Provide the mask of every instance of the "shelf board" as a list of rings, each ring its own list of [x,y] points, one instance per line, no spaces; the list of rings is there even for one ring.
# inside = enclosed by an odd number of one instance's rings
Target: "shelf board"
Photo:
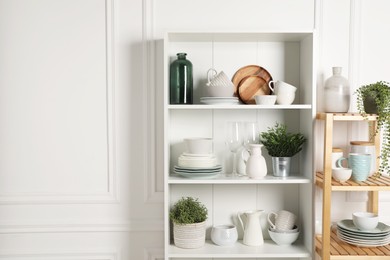
[[[374,260],[376,259],[380,260],[390,259],[390,245],[377,247],[358,247],[344,242],[338,239],[335,229],[332,229],[331,235],[331,239],[330,252],[331,252],[330,259],[339,260],[350,259],[350,260],[359,258],[360,259]],[[322,247],[322,240],[321,235],[317,235],[315,241],[315,246],[317,254],[321,255]]]
[[[167,37],[170,42],[231,42],[245,42],[256,41],[270,42],[281,41],[292,42],[301,41],[309,36],[311,36],[313,32],[309,31],[273,32],[264,31],[262,32],[168,32]]]
[[[362,121],[364,120],[373,121],[377,120],[377,115],[373,114],[367,114],[367,117],[363,117],[361,114],[357,113],[318,113],[316,117],[317,119],[324,120],[326,119],[326,115],[329,114],[333,114],[333,120],[336,121]]]
[[[367,181],[361,182],[356,182],[351,179],[344,183],[341,183],[332,179],[331,186],[333,191],[390,191],[390,176],[381,176],[379,177],[369,177]],[[322,188],[324,183],[324,174],[321,172],[316,172],[316,185]]]
[[[279,246],[272,241],[268,240],[265,240],[264,245],[255,247],[256,246],[246,246],[240,241],[236,242],[233,246],[218,246],[207,240],[205,246],[197,249],[182,249],[177,247],[172,244],[168,246],[168,257],[171,258],[307,258],[311,256],[310,252],[304,245],[297,243],[290,246]]]
[[[265,176],[263,179],[251,179],[245,176],[243,177],[235,177],[227,176],[224,174],[217,175],[215,178],[209,179],[193,179],[182,177],[176,174],[171,174],[168,180],[168,184],[298,184],[311,183],[311,179],[301,176],[291,176],[284,178],[279,177],[275,177],[270,175]]]
[[[270,109],[293,110],[299,110],[310,109],[313,107],[309,104],[304,104],[282,105],[248,105],[244,104],[232,105],[214,105],[198,104],[195,104],[191,105],[168,105],[168,109],[171,110],[199,110],[203,109],[207,110],[207,109],[216,110],[239,109],[246,110],[250,109],[259,110],[265,109],[264,110]]]

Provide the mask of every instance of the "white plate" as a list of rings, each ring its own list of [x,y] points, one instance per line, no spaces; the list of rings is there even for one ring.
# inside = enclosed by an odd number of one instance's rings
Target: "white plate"
[[[183,167],[175,165],[174,168],[175,170],[184,171],[194,172],[205,171],[210,171],[221,170],[222,168],[222,166],[221,165],[217,165],[213,167],[206,167],[202,168],[196,167]]]
[[[175,169],[174,172],[176,173],[180,173],[178,172],[183,173],[193,174],[204,175],[211,174],[221,172],[221,169],[213,170],[203,170],[205,171],[200,170],[196,171],[180,170]]]
[[[219,97],[221,98],[215,97],[210,97],[208,98],[200,98],[200,102],[205,104],[214,105],[226,105],[231,104],[236,105],[240,104],[240,102],[238,98],[227,98]]]
[[[339,221],[337,224],[338,227],[355,233],[358,234],[385,234],[389,232],[390,232],[390,226],[387,225],[381,222],[379,222],[377,228],[374,229],[369,231],[362,231],[360,230],[354,225],[352,220],[350,219],[346,219]]]
[[[220,174],[221,173],[219,170],[219,172],[204,174],[191,173],[181,172],[176,172],[175,170],[175,173],[182,176],[187,178],[198,179],[207,179],[214,178]]]
[[[354,238],[343,234],[339,232],[337,233],[338,237],[348,240],[352,242],[362,243],[369,244],[374,244],[389,243],[390,241],[390,237],[386,237],[378,239],[374,239],[370,238],[370,239],[362,237],[360,238]]]
[[[365,234],[357,233],[343,229],[339,227],[338,226],[338,231],[346,236],[348,236],[358,238],[376,239],[384,238],[390,236],[390,233],[371,234]]]
[[[202,159],[215,158],[215,155],[213,154],[193,154],[184,152],[179,158],[182,157],[182,158],[195,159]]]
[[[237,97],[201,97],[200,100],[239,100],[239,98]]]
[[[390,241],[379,242],[375,243],[367,242],[357,242],[350,239],[339,236],[338,236],[340,240],[346,243],[351,244],[357,246],[366,247],[370,247],[383,246],[388,245]]]

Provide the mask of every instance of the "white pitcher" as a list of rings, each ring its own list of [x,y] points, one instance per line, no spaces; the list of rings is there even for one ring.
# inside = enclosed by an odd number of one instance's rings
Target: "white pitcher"
[[[261,225],[260,224],[260,216],[263,211],[264,210],[254,210],[252,211],[248,211],[242,212],[237,215],[242,227],[244,231],[243,243],[246,245],[251,246],[259,246],[264,244],[264,242]],[[246,217],[246,225],[244,226],[243,222],[240,215],[242,215],[243,213]]]
[[[261,151],[262,144],[249,144],[250,152],[250,157],[246,160],[245,160],[243,152],[242,151],[241,156],[246,163],[246,173],[250,178],[255,179],[259,179],[264,178],[267,174],[267,167],[266,162],[264,157],[262,156]]]

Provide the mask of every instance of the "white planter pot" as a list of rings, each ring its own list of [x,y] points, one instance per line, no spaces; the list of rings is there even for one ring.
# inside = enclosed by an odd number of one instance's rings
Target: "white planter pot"
[[[206,222],[204,221],[205,222],[190,224],[182,224],[184,225],[174,223],[173,226],[174,240],[174,244],[178,247],[187,249],[194,248],[198,248],[204,246],[205,242],[206,228]]]

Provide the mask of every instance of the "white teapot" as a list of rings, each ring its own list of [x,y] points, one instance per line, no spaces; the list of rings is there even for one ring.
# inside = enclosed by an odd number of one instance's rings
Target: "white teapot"
[[[259,179],[264,178],[267,174],[267,167],[266,162],[264,157],[262,156],[261,151],[262,144],[249,144],[250,152],[249,150],[250,155],[247,161],[244,157],[244,153],[242,151],[241,156],[242,158],[246,164],[246,173],[250,178],[255,179]]]

